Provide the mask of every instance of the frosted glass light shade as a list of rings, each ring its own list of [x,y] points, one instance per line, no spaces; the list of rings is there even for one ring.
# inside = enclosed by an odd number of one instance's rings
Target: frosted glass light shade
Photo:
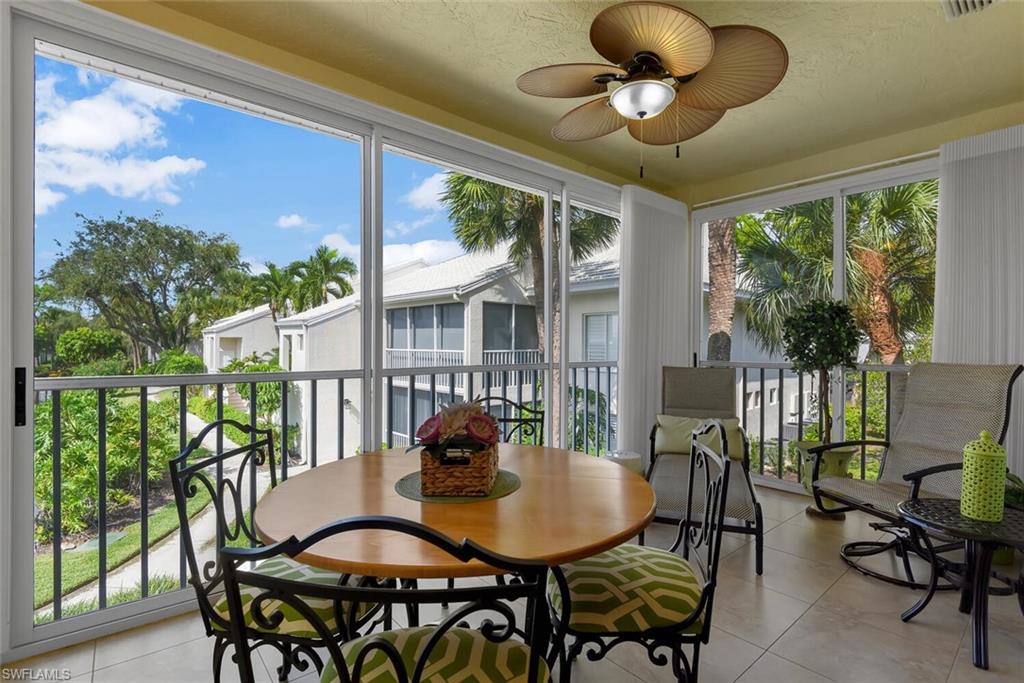
[[[610,98],[610,104],[618,113],[627,118],[635,120],[652,118],[663,112],[671,103],[674,99],[676,94],[674,88],[663,81],[662,80],[640,80],[627,83],[613,92]]]

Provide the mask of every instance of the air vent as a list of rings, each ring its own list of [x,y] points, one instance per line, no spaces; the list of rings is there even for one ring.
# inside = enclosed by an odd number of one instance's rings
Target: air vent
[[[976,13],[999,1],[1000,0],[939,0],[944,8],[947,18],[950,20],[956,19],[966,15]]]

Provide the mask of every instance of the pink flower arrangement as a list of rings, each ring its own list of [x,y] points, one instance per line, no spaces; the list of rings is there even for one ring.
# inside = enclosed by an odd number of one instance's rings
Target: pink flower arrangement
[[[499,431],[496,421],[485,413],[481,405],[477,403],[454,403],[447,406],[438,413],[424,421],[416,431],[417,446],[446,446],[450,443],[470,441],[482,447],[493,446],[499,440]]]

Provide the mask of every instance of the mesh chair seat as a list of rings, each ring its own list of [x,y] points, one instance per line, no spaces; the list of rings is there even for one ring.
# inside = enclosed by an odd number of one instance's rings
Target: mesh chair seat
[[[690,458],[689,454],[666,453],[659,456],[650,482],[655,490],[658,511],[665,516],[682,518],[686,511],[686,498]],[[730,480],[726,504],[725,516],[731,519],[752,522],[756,522],[755,502],[752,497],[746,473],[742,467],[738,466],[730,469]],[[693,495],[694,511],[698,517],[702,516],[705,506],[703,488],[697,487]]]
[[[861,505],[870,507],[895,518],[899,517],[896,505],[911,498],[911,485],[884,481],[871,481],[839,477],[826,477],[817,481],[815,485],[824,493],[832,493],[845,499],[856,501]],[[918,495],[922,498],[948,498],[940,493],[923,490]]]

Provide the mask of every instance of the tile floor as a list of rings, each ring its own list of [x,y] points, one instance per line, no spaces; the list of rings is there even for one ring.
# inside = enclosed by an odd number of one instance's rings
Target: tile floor
[[[907,625],[897,615],[916,600],[916,593],[866,578],[845,566],[836,553],[842,542],[877,535],[860,515],[849,515],[845,522],[822,521],[803,514],[808,499],[768,489],[759,490],[766,517],[765,574],[755,576],[753,546],[748,537],[734,537],[725,545],[710,644],[701,652],[701,683],[827,683],[895,683],[903,681],[1021,683],[1024,679],[1024,619],[1014,599],[993,597],[990,608],[990,670],[985,672],[972,667],[968,617],[957,612],[955,595],[940,593],[925,612]],[[75,682],[176,683],[211,680],[209,665],[212,646],[195,614],[179,617],[19,663],[6,664],[4,668],[67,669]],[[651,664],[642,648],[625,645],[613,650],[606,661],[595,663],[582,659],[574,670],[573,680],[582,683],[657,683],[673,681],[669,671]],[[675,528],[657,524],[648,533],[648,544],[668,545]],[[274,682],[276,662],[269,657],[258,662],[257,680]],[[238,680],[230,661],[224,667],[223,681]],[[316,676],[308,674],[291,679],[312,683]]]

